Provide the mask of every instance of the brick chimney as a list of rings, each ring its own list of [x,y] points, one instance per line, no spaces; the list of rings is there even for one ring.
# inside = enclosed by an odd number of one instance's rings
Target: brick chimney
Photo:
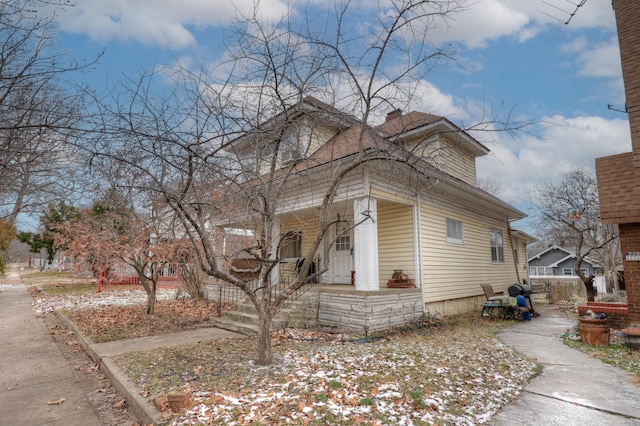
[[[397,108],[391,111],[392,112],[387,113],[386,118],[386,122],[387,122],[400,117],[401,115],[402,117],[402,110]]]

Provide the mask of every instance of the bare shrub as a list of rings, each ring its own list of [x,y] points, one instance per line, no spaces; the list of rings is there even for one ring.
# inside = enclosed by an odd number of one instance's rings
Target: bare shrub
[[[184,290],[192,299],[200,299],[205,297],[204,290],[204,286],[208,277],[202,270],[201,268],[195,265],[191,265],[187,264],[182,266],[180,269],[180,276],[183,283]]]

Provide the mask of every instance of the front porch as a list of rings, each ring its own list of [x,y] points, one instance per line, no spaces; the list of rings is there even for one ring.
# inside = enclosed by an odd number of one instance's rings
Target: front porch
[[[294,296],[282,311],[273,319],[272,328],[288,327],[320,329],[331,332],[350,332],[363,333],[366,325],[368,332],[387,330],[419,319],[423,316],[422,297],[421,289],[415,288],[409,289],[381,288],[376,291],[366,291],[356,290],[352,285],[330,284],[313,284],[297,298]],[[245,333],[257,332],[257,315],[253,306],[244,299],[237,288],[230,284],[210,284],[207,289],[210,299],[221,305],[231,302],[235,305],[233,312],[222,312],[222,318],[215,320],[217,327]],[[232,292],[241,297],[234,302],[230,300],[218,300],[218,296],[229,296]]]

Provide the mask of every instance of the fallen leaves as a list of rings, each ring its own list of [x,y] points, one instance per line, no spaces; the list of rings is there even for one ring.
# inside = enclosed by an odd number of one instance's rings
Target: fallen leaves
[[[199,327],[217,314],[215,304],[209,304],[202,301],[169,299],[171,300],[161,300],[156,303],[154,316],[146,314],[145,305],[121,305],[67,310],[63,311],[80,329],[83,334],[89,337],[96,343],[125,339],[163,334],[193,329]]]
[[[66,400],[66,398],[62,397],[57,400],[51,401],[47,401],[47,405],[59,405],[65,402]]]
[[[441,424],[474,425],[484,423],[504,405],[517,396],[535,373],[535,364],[525,359],[498,341],[491,326],[482,327],[472,322],[427,333],[415,332],[384,338],[370,344],[359,344],[343,339],[339,336],[301,330],[275,331],[273,338],[281,344],[273,351],[277,361],[273,366],[263,367],[257,365],[251,360],[256,342],[251,339],[220,340],[141,353],[133,353],[114,359],[120,368],[144,390],[152,395],[165,394],[187,385],[193,387],[192,402],[188,408],[180,413],[170,413],[165,406],[166,420],[175,425],[223,423],[228,424],[358,424]]]

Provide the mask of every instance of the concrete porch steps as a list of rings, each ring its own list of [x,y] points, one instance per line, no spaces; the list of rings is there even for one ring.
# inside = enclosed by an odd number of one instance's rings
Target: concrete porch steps
[[[219,328],[248,335],[257,335],[259,320],[257,312],[254,306],[249,302],[242,302],[236,304],[232,311],[227,311],[222,313],[221,317],[212,319],[213,324]],[[282,323],[289,325],[289,317],[292,313],[304,308],[309,304],[307,293],[298,299],[292,302],[275,316],[271,322],[271,329],[273,330],[282,327]]]

